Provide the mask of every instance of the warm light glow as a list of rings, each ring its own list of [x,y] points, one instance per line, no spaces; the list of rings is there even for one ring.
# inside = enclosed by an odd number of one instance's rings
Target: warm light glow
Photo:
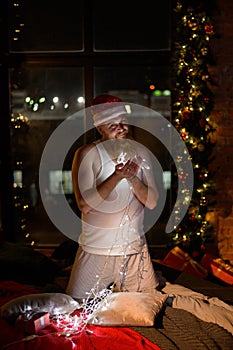
[[[53,99],[53,103],[55,103],[55,104],[59,102],[59,97],[55,96]]]
[[[77,98],[77,102],[80,104],[84,104],[85,102],[85,100],[83,96],[81,96]]]

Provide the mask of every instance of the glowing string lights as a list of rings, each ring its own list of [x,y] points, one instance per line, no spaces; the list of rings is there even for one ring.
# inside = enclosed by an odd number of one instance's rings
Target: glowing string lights
[[[211,140],[211,135],[214,131],[213,127],[210,123],[209,115],[213,106],[213,95],[209,87],[213,83],[209,71],[209,66],[211,61],[210,44],[210,39],[215,35],[212,17],[214,9],[214,4],[203,4],[203,2],[194,2],[178,1],[175,10],[177,18],[177,23],[174,56],[174,71],[176,82],[174,97],[173,114],[174,123],[182,138],[186,144],[192,159],[194,171],[194,191],[189,209],[181,224],[176,228],[172,234],[173,241],[176,245],[184,240],[192,240],[199,236],[205,241],[211,231],[212,226],[206,219],[208,208],[212,203],[210,198],[215,192],[212,174],[208,166],[211,161],[211,153],[214,145]],[[181,174],[185,181],[186,174]],[[179,211],[177,207],[177,216]]]

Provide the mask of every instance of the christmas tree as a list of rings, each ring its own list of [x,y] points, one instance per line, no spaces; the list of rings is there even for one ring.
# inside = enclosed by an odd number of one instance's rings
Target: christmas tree
[[[189,152],[193,166],[194,176],[194,187],[191,202],[188,211],[179,226],[175,227],[171,235],[172,245],[180,245],[189,252],[201,249],[203,243],[214,238],[214,231],[212,225],[207,219],[207,215],[214,203],[215,186],[214,181],[214,172],[210,170],[209,166],[213,159],[213,148],[215,144],[210,138],[215,130],[211,123],[210,116],[214,103],[214,96],[211,90],[214,82],[209,71],[210,66],[214,64],[210,45],[210,41],[215,35],[213,20],[213,14],[217,7],[214,1],[210,2],[204,1],[187,1],[178,1],[175,8],[175,24],[173,56],[172,67],[173,70],[172,75],[174,79],[173,108],[173,122],[181,137],[185,143]]]

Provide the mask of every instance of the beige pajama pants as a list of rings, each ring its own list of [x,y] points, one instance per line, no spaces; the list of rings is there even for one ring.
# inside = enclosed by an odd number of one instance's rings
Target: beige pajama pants
[[[125,256],[116,256],[91,254],[86,252],[80,247],[79,247],[72,269],[66,292],[74,298],[77,299],[84,299],[88,297],[88,293],[93,289],[97,288],[99,291],[114,283],[115,285],[114,291],[136,292],[150,292],[154,290],[158,287],[159,283],[155,273],[147,246],[145,246],[141,252]]]

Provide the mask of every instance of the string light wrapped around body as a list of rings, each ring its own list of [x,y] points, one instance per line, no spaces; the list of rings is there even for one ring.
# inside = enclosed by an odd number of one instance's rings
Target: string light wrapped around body
[[[59,330],[59,334],[63,336],[70,337],[71,335],[80,334],[86,327],[90,320],[95,324],[95,313],[99,306],[104,304],[107,308],[107,297],[114,292],[115,283],[117,282],[122,291],[127,277],[127,256],[126,252],[129,247],[128,233],[131,229],[135,231],[135,227],[131,227],[130,223],[134,218],[129,216],[128,210],[130,205],[126,205],[115,240],[106,257],[104,265],[100,274],[96,276],[96,282],[93,286],[90,291],[86,292],[87,297],[83,299],[80,305],[80,312],[74,315],[70,314],[62,315],[56,315],[53,320]],[[114,249],[114,245],[118,243],[118,237],[124,234],[123,241],[126,243],[121,246],[121,261],[119,269],[118,281],[114,281],[110,286],[105,286],[105,288],[100,287],[100,283],[111,255],[111,250]],[[144,264],[143,252],[138,251],[141,255],[140,263],[138,269],[138,288],[140,288],[140,282],[143,278]],[[132,187],[129,185],[128,197],[127,201],[129,202],[132,191]],[[142,237],[138,234],[137,239],[143,243]],[[122,161],[122,155],[120,152],[119,156],[119,160]],[[127,230],[124,230],[124,226],[126,226]]]

